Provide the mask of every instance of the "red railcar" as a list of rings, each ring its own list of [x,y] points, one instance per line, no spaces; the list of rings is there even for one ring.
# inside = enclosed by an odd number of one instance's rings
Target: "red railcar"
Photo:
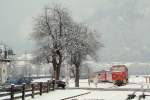
[[[116,66],[112,66],[111,70],[112,74],[112,82],[116,85],[121,85],[129,83],[128,82],[128,70],[126,66],[124,65],[114,65]]]
[[[103,82],[107,81],[107,72],[105,70],[101,70],[103,71],[100,71],[99,76],[99,80]]]
[[[99,72],[99,80],[102,82],[112,82],[112,78],[111,71],[110,71],[103,70]]]

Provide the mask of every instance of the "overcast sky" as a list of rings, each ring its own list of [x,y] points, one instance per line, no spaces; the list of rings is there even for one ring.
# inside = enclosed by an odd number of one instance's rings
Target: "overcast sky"
[[[14,49],[16,53],[22,53],[26,50],[32,51],[33,47],[33,43],[29,35],[31,31],[32,27],[32,23],[33,17],[37,16],[39,12],[43,9],[44,5],[53,5],[54,3],[58,3],[67,8],[68,8],[71,14],[75,20],[81,22],[86,23],[97,29],[100,34],[102,34],[102,40],[105,47],[98,53],[101,57],[101,61],[134,61],[149,62],[150,60],[150,4],[150,0],[0,0],[0,41],[4,42]]]

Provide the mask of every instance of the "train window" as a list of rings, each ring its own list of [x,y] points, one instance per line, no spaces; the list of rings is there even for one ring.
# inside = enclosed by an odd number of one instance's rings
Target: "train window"
[[[125,68],[121,67],[116,67],[112,68],[112,71],[125,71]]]

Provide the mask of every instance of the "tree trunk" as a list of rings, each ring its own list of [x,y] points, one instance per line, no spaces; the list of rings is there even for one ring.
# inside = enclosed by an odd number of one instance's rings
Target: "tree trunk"
[[[56,72],[56,80],[59,80],[60,74],[60,65],[57,65]]]
[[[52,60],[53,68],[53,74],[52,78],[56,79],[56,72],[57,68],[56,70],[57,66],[56,57],[54,56],[52,56]]]
[[[57,63],[56,74],[56,80],[59,80],[60,75],[60,71],[62,60],[62,56],[59,50],[58,49],[57,53],[59,57],[59,62]]]
[[[58,51],[56,52],[59,57],[59,61],[57,62],[55,54],[53,57],[52,55],[52,60],[54,72],[54,78],[57,80],[59,80],[60,75],[60,71],[62,60],[62,56],[60,52],[61,51]]]
[[[79,87],[79,76],[80,78],[79,66],[77,65],[75,65],[76,70],[75,81],[75,87]]]

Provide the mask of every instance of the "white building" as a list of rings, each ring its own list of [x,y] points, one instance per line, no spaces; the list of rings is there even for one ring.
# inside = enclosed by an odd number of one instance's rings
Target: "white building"
[[[0,62],[0,84],[1,84],[5,83],[8,77],[7,70],[7,64],[5,63]]]

